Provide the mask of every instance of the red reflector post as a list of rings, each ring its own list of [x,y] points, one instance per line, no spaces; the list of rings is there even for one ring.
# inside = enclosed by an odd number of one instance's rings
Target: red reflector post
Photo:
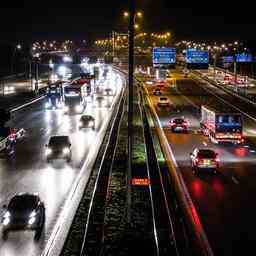
[[[132,185],[139,186],[148,186],[150,184],[150,180],[147,178],[133,178],[132,181]]]

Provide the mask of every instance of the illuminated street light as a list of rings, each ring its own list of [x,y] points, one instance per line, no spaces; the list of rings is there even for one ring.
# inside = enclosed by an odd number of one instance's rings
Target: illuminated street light
[[[124,13],[124,17],[126,18],[129,17],[129,14],[126,10]]]
[[[21,44],[19,44],[15,47],[19,50],[22,48]]]
[[[143,15],[142,12],[137,12],[136,15],[136,17],[141,18],[142,18]]]
[[[137,24],[135,24],[134,27],[135,29],[139,29],[139,25]]]

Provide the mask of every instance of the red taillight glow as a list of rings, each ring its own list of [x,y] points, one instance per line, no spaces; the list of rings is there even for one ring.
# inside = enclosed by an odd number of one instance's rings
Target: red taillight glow
[[[220,160],[217,156],[215,159],[215,162],[219,163],[220,161]]]

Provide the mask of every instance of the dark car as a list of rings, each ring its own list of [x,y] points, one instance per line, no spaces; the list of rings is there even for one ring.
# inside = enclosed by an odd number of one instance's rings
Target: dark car
[[[49,142],[46,146],[46,151],[45,151],[47,162],[50,162],[50,160],[55,159],[61,158],[62,159],[66,159],[67,162],[70,162],[71,160],[72,155],[71,150],[71,143],[69,137],[70,136],[52,136],[49,141]]]
[[[210,149],[201,149],[195,148],[197,149],[194,149],[193,153],[190,153],[192,169],[196,175],[199,171],[212,170],[216,173],[219,166],[220,161],[218,157],[218,155],[214,150]]]
[[[189,125],[187,121],[183,118],[173,118],[170,122],[170,127],[173,133],[174,132],[187,132],[188,130],[188,125]]]
[[[153,95],[159,96],[157,95],[162,95],[161,89],[157,89],[159,88],[155,89],[154,88]]]
[[[3,239],[7,239],[9,231],[18,230],[30,230],[35,231],[35,239],[39,239],[41,235],[45,222],[45,208],[44,204],[37,194],[21,193],[23,194],[18,194],[13,197],[12,198],[7,206],[4,204],[4,213],[2,219],[3,231]]]
[[[86,128],[92,128],[94,131],[95,127],[95,121],[94,117],[93,117],[90,115],[82,115],[79,121],[79,129]]]

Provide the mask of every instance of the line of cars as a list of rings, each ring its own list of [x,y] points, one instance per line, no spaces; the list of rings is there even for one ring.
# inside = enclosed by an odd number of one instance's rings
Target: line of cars
[[[44,228],[46,215],[45,204],[39,196],[38,194],[26,193],[20,193],[13,196],[7,204],[3,205],[3,210],[1,218],[2,230],[2,237],[5,241],[8,237],[8,233],[12,231],[27,230],[35,232],[34,239],[39,241]],[[56,159],[63,159],[69,162],[72,160],[72,144],[69,136],[60,135],[50,136],[49,141],[45,146],[45,158],[48,163]],[[62,106],[59,104],[62,102],[63,94],[62,95],[63,90],[60,84],[56,84],[53,86],[49,86],[47,93],[48,94],[47,105],[46,107],[55,110]],[[94,116],[82,114],[78,122],[78,129],[80,130],[89,128],[90,129],[95,130],[96,125]],[[111,95],[112,91],[107,90],[105,95],[107,96]],[[13,137],[16,133],[12,132],[10,136]]]
[[[201,107],[200,130],[204,135],[208,137],[211,142],[215,144],[223,143],[240,144],[244,142],[243,131],[243,124],[242,117],[241,113],[234,112],[232,109],[218,109],[217,105],[215,109],[206,105]],[[190,154],[190,160],[192,169],[194,174],[198,174],[200,171],[204,171],[208,170],[216,173],[220,166],[220,159],[217,153],[213,149],[207,148],[195,148]],[[189,121],[182,117],[175,117],[169,121],[168,125],[172,132],[177,132],[188,133],[190,125]],[[165,107],[170,106],[170,102],[168,97],[164,96],[162,90],[164,86],[160,88],[158,84],[153,90],[153,95],[158,96],[158,100],[157,105],[160,107]]]

